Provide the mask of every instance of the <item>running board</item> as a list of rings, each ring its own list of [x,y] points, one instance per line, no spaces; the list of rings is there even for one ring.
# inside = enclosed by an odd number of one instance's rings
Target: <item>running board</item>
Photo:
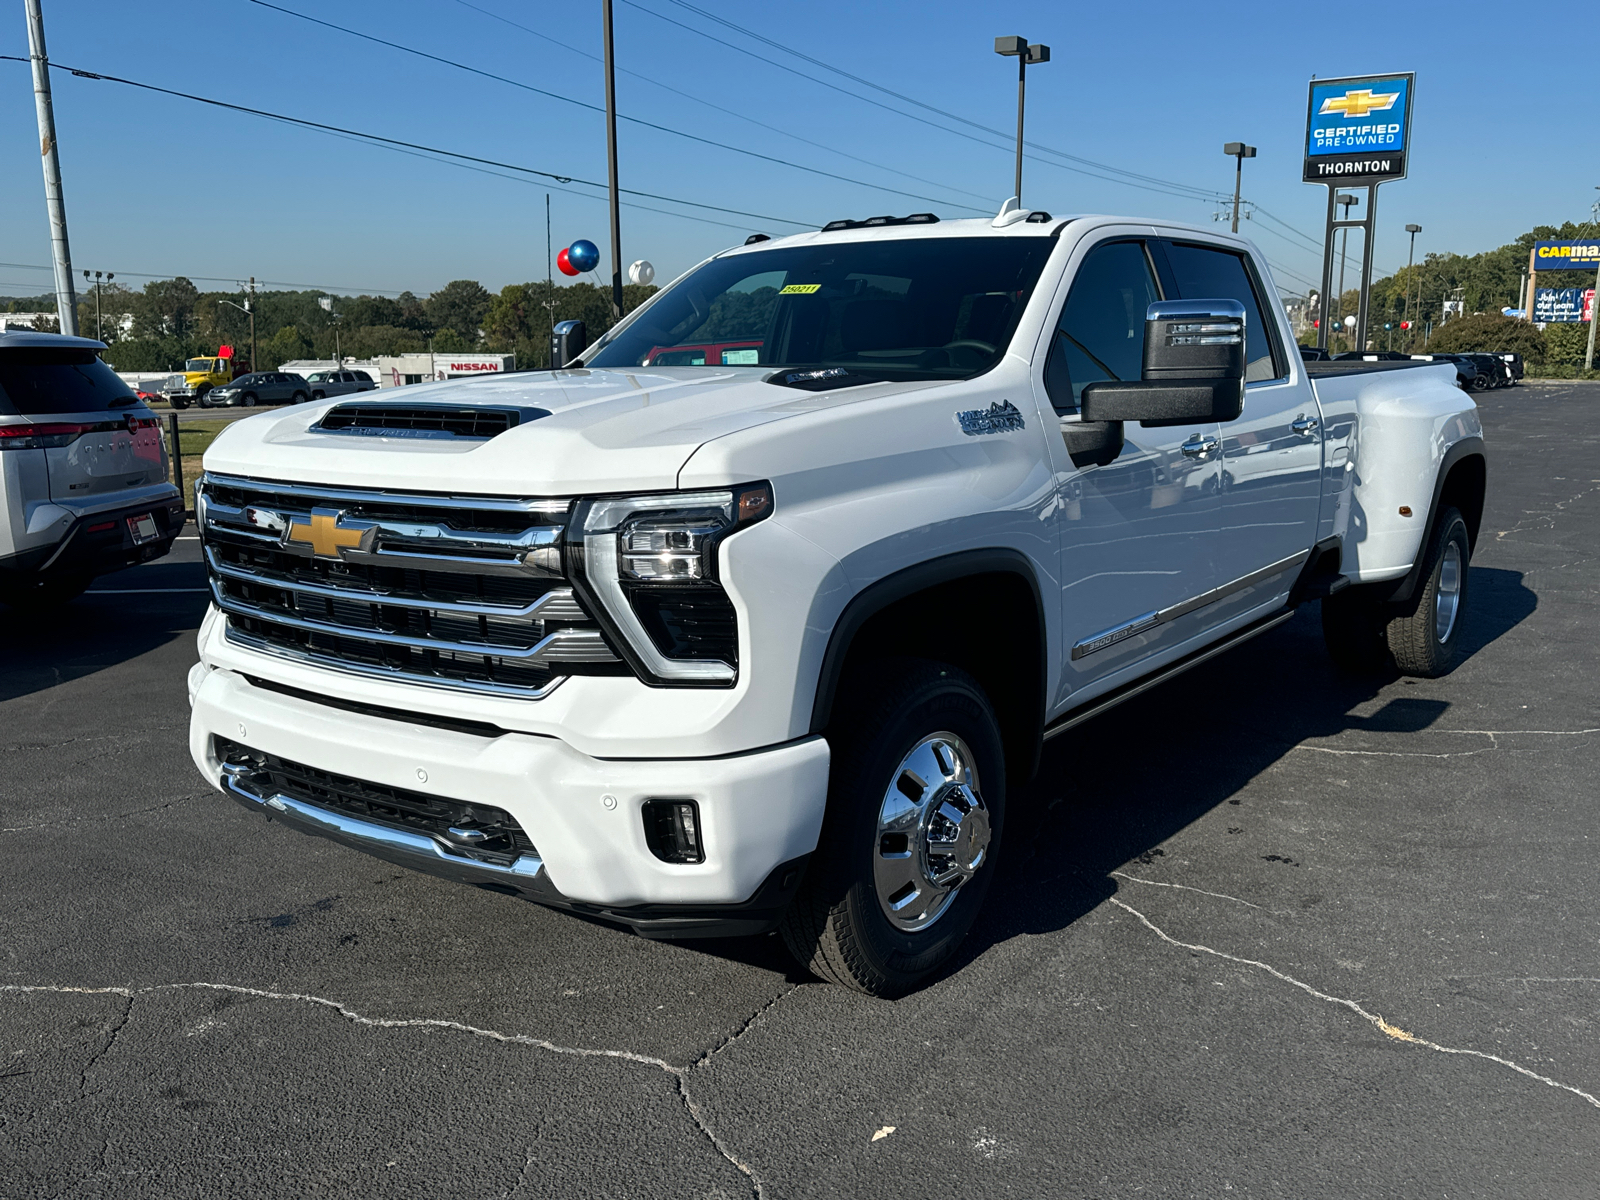
[[[1171,663],[1152,674],[1135,680],[1088,702],[1080,709],[1068,713],[1044,729],[1043,739],[1048,740],[1204,662],[1289,620],[1296,610],[1290,608],[1267,616],[1238,629],[1220,641],[1204,647]]]

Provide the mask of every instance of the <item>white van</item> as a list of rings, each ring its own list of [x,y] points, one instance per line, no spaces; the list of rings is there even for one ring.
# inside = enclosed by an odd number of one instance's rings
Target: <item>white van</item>
[[[97,576],[166,555],[183,524],[185,507],[179,491],[169,480],[169,460],[156,417],[99,356],[106,344],[90,339],[23,331],[0,333],[0,603],[21,607],[46,607],[78,596]]]

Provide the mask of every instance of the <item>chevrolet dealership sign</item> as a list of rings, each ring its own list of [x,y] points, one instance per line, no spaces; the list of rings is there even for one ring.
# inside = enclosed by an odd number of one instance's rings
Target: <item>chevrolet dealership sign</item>
[[[1311,81],[1303,178],[1304,182],[1368,184],[1405,177],[1414,73]]]

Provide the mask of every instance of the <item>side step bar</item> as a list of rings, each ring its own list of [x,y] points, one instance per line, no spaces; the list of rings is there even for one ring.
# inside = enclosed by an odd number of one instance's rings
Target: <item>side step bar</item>
[[[1048,740],[1204,662],[1289,620],[1294,614],[1294,607],[1268,615],[1238,629],[1220,641],[1204,647],[1167,665],[1154,673],[1132,681],[1086,703],[1083,707],[1063,715],[1045,729],[1043,739]]]

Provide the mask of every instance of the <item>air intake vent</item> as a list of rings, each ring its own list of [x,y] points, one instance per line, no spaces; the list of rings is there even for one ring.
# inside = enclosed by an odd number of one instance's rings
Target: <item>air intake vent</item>
[[[315,431],[354,435],[411,438],[456,439],[490,439],[519,424],[549,415],[547,410],[533,408],[468,406],[437,404],[395,404],[354,403],[339,405],[327,411],[314,427]]]

